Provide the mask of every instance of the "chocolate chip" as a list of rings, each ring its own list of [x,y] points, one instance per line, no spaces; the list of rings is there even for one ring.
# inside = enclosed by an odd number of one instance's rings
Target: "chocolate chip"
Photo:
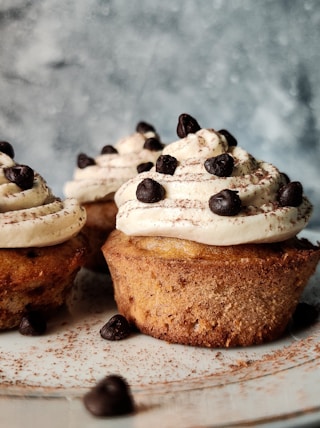
[[[14,155],[14,150],[12,146],[9,142],[4,141],[0,141],[0,152],[7,154],[7,155],[13,159],[15,154]]]
[[[300,302],[297,306],[294,313],[293,314],[292,318],[294,327],[299,329],[308,327],[315,323],[318,317],[319,313],[317,309],[313,306],[309,304],[304,302]]]
[[[155,128],[150,124],[146,122],[142,121],[140,121],[136,126],[136,132],[138,132],[142,134],[149,132],[156,132]]]
[[[222,129],[217,132],[221,134],[222,135],[224,135],[227,141],[229,147],[233,146],[237,146],[237,141],[235,137],[228,131],[224,129]]]
[[[39,252],[34,248],[32,248],[28,250],[26,256],[27,254],[27,257],[32,259],[35,258],[39,257]]]
[[[118,153],[118,151],[114,146],[110,145],[106,145],[102,148],[101,153],[102,154],[114,154]]]
[[[281,173],[280,172],[281,176],[286,183],[287,185],[290,181],[290,178],[289,177],[286,173],[282,172]]]
[[[146,163],[142,163],[137,166],[137,172],[140,173],[148,171],[154,166],[153,162],[144,162]]]
[[[132,413],[134,410],[134,404],[129,385],[127,383],[121,376],[115,375],[111,375],[106,377],[99,382],[88,392],[84,395],[83,402],[88,411],[95,416],[101,417],[122,415]]]
[[[17,185],[23,190],[27,190],[32,188],[33,187],[34,175],[34,171],[29,166],[23,165],[15,165],[15,166],[4,168],[4,174],[7,179],[11,182],[15,183]]]
[[[148,138],[145,142],[143,146],[143,148],[151,151],[161,151],[163,148],[163,144],[156,138]]]
[[[204,164],[206,170],[211,174],[221,177],[227,177],[231,176],[233,169],[234,165],[234,161],[233,157],[226,153],[227,154],[222,154],[215,157],[212,157],[206,160]]]
[[[139,201],[147,203],[153,203],[157,202],[161,200],[165,197],[165,190],[163,186],[161,184],[150,178],[147,178],[138,184],[136,192],[136,196]]]
[[[22,335],[31,336],[37,336],[41,335],[45,333],[47,328],[47,324],[45,319],[41,313],[37,311],[31,311],[26,314],[26,315],[22,317],[19,327],[19,331]]]
[[[84,153],[80,153],[78,156],[77,160],[77,164],[79,168],[83,169],[89,166],[94,165],[95,165],[95,160],[91,157],[88,156]]]
[[[100,333],[101,337],[107,340],[115,341],[124,339],[130,335],[131,329],[129,323],[125,317],[119,314],[116,314],[101,328]]]
[[[158,172],[164,174],[173,175],[177,167],[178,163],[177,159],[174,157],[170,155],[160,155],[157,160],[156,163],[156,172]]]
[[[180,138],[184,138],[185,137],[190,133],[194,133],[201,129],[200,126],[196,120],[191,116],[188,114],[184,113],[179,116],[177,128],[177,134]]]
[[[240,212],[242,207],[240,198],[237,191],[233,191],[228,189],[225,189],[212,196],[209,200],[209,207],[213,213],[217,214],[221,216],[235,216]]]
[[[285,206],[298,207],[302,202],[303,189],[301,183],[296,181],[293,181],[281,187],[278,194],[278,198],[280,205],[284,207]]]

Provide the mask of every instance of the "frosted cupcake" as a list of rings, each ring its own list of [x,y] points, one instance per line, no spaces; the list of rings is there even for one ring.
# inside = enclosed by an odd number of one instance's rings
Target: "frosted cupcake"
[[[72,285],[76,274],[85,261],[87,246],[86,240],[80,232],[86,220],[86,214],[84,208],[80,207],[76,199],[67,199],[63,201],[53,195],[43,178],[29,166],[18,164],[14,161],[14,151],[12,145],[7,142],[0,142],[0,266],[0,329],[10,329],[18,326],[22,317],[30,311],[50,312],[64,304],[67,295]]]
[[[114,193],[124,182],[133,177],[139,172],[148,170],[153,166],[163,147],[158,135],[153,126],[145,122],[139,122],[136,127],[136,132],[118,141],[114,146],[107,145],[102,148],[101,154],[94,158],[90,157],[83,153],[79,154],[73,180],[66,183],[64,188],[65,196],[74,197],[85,207],[87,214],[87,220],[84,231],[88,237],[92,251],[86,265],[90,269],[103,271],[107,268],[105,260],[101,251],[101,247],[109,234],[115,227],[115,220],[117,209],[114,199]]]
[[[282,335],[297,305],[302,292],[320,259],[320,249],[305,240],[300,240],[295,237],[307,224],[313,208],[304,193],[300,182],[290,182],[274,165],[256,159],[236,144],[236,140],[227,130],[202,129],[192,116],[184,114],[179,117],[178,130],[179,140],[165,147],[154,168],[130,180],[121,186],[114,197],[118,208],[116,231],[111,234],[102,249],[111,272],[119,312],[144,333],[175,343],[212,347],[246,346],[273,340]]]

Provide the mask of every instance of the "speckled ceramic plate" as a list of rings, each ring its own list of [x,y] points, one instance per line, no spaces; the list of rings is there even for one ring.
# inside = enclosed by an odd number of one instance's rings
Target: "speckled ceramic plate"
[[[112,287],[106,276],[93,274],[84,270],[78,274],[75,290],[69,301],[69,310],[62,310],[50,320],[47,334],[40,337],[24,337],[16,331],[0,333],[0,426],[32,428],[41,427],[64,427],[73,428],[105,426],[119,428],[127,426],[138,428],[163,427],[222,427],[245,426],[291,427],[305,425],[318,426],[320,419],[320,321],[301,331],[289,330],[287,335],[280,340],[267,345],[249,348],[224,350],[195,348],[169,344],[137,333],[124,341],[110,342],[100,338],[99,330],[116,311],[112,296]],[[110,373],[121,374],[130,383],[137,407],[136,413],[132,416],[117,418],[97,419],[87,412],[82,403],[82,395],[101,378]],[[320,268],[310,281],[304,297],[307,302],[320,305]],[[320,241],[320,233],[310,232],[304,234],[313,241]]]

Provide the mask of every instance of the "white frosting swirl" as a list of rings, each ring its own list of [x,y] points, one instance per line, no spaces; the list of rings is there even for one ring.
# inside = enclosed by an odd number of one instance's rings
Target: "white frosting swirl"
[[[115,195],[115,201],[118,207],[117,228],[128,235],[143,236],[165,236],[185,239],[211,245],[234,245],[246,243],[266,243],[282,241],[294,236],[305,227],[311,215],[312,206],[305,196],[299,207],[280,206],[277,200],[279,188],[285,184],[285,179],[278,169],[269,163],[257,160],[238,146],[228,146],[225,136],[211,129],[200,129],[199,131],[166,146],[161,154],[168,154],[178,159],[178,165],[173,175],[158,173],[154,169],[141,174],[122,185]],[[237,191],[243,207],[239,214],[232,216],[221,216],[212,212],[208,202],[211,196],[225,189]],[[151,178],[161,184],[165,190],[165,199],[155,203],[144,203],[137,200],[136,191],[138,185],[144,178]],[[205,160],[223,153],[229,153],[234,159],[234,168],[230,177],[218,177],[207,172],[204,166]]]
[[[62,201],[54,196],[44,180],[39,174],[35,173],[32,189],[22,190],[19,186],[7,179],[3,169],[17,165],[14,160],[0,151],[0,248],[16,248],[39,247],[55,245],[63,242],[74,236],[80,231],[84,224],[86,219],[86,211],[81,207],[76,199],[67,199]]]
[[[91,202],[102,200],[113,199],[114,192],[125,182],[137,174],[137,166],[142,163],[151,162],[155,163],[161,152],[148,150],[143,148],[145,141],[149,138],[153,138],[157,137],[156,132],[151,131],[144,133],[136,132],[118,141],[114,146],[118,153],[104,154],[100,155],[95,158],[95,165],[91,165],[84,168],[76,168],[74,173],[73,180],[67,182],[64,187],[64,194],[68,197],[75,197],[80,203]]]

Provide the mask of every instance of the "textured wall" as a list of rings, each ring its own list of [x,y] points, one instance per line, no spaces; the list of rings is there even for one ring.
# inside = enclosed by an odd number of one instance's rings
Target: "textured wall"
[[[210,1],[172,0],[104,0],[0,0],[0,138],[12,142],[16,151],[16,160],[30,165],[43,174],[57,194],[62,195],[62,184],[72,175],[76,155],[80,150],[95,156],[103,145],[111,144],[134,129],[136,122],[142,119],[153,123],[166,143],[174,140],[178,114],[187,112],[195,116],[203,127],[227,128],[237,137],[239,144],[256,156],[275,163],[293,179],[301,180],[316,208],[311,225],[320,227],[320,182],[319,178],[320,144],[320,49],[320,0],[214,0]]]

